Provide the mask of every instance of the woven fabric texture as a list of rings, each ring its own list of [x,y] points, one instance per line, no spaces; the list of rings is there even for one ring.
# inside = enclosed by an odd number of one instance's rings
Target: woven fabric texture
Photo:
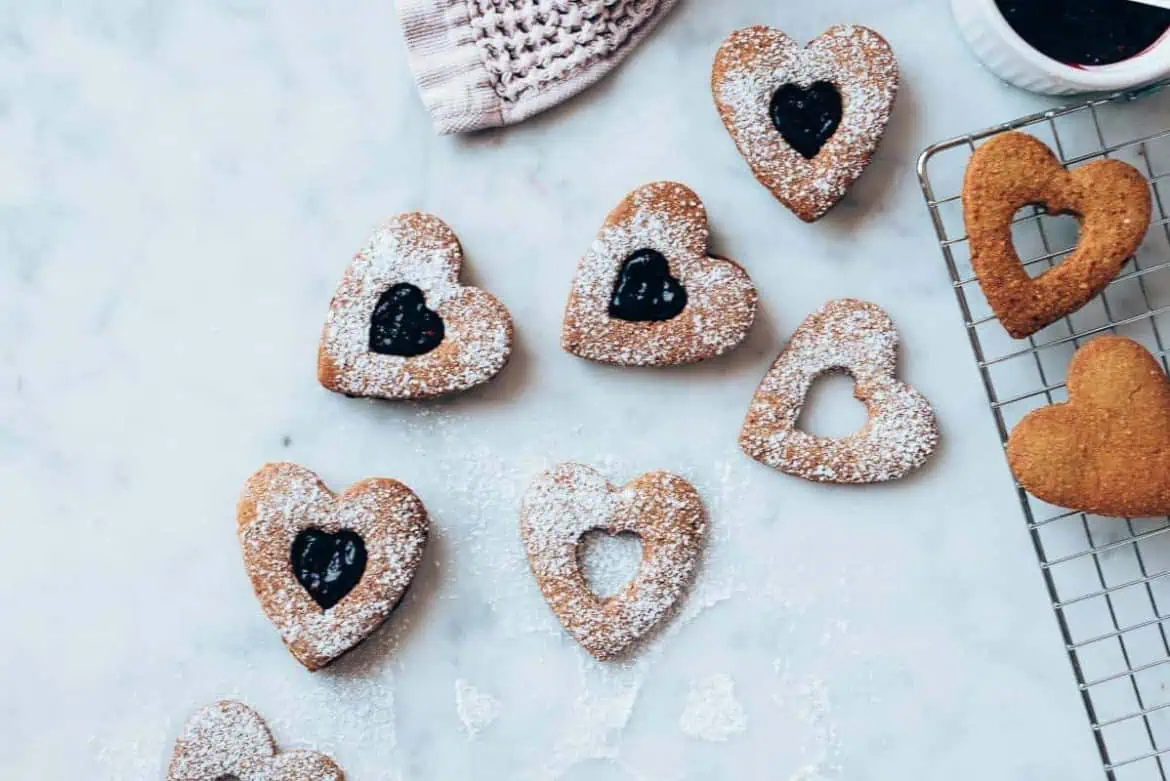
[[[515,123],[575,95],[604,76],[645,36],[677,0],[397,0],[412,69],[425,104],[439,133],[455,133]]]

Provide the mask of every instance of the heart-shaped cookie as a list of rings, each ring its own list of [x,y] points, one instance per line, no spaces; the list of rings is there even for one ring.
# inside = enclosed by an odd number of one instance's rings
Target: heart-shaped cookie
[[[513,338],[512,319],[503,304],[484,290],[460,285],[458,279],[464,256],[457,236],[443,221],[432,215],[415,212],[397,216],[380,227],[348,266],[333,297],[318,351],[318,379],[326,389],[347,395],[394,399],[428,398],[462,391],[490,380],[504,367],[511,353]]]
[[[275,625],[293,656],[310,670],[319,670],[362,641],[383,623],[405,593],[419,565],[428,535],[428,516],[422,503],[408,487],[391,479],[371,478],[354,484],[336,496],[311,471],[292,463],[267,464],[247,481],[237,508],[238,533],[247,572],[262,608]]]
[[[1022,338],[1081,308],[1105,288],[1140,245],[1150,224],[1151,200],[1148,183],[1136,168],[1119,160],[1098,160],[1067,172],[1046,144],[1031,136],[1015,131],[997,135],[976,149],[965,172],[962,190],[963,215],[970,246],[970,262],[989,305],[1011,337]],[[1043,205],[1050,214],[1071,214],[1079,219],[1081,230],[1076,249],[1055,267],[1033,279],[1029,277],[1013,245],[1011,225],[1017,210],[1029,205]]]
[[[565,462],[543,473],[525,494],[521,514],[521,534],[533,573],[546,600],[568,632],[593,656],[603,661],[620,655],[667,615],[690,583],[703,543],[707,515],[697,491],[684,479],[662,471],[644,474],[619,489],[590,467]],[[643,559],[633,580],[614,596],[601,599],[589,589],[578,560],[578,546],[584,534],[597,529],[613,535],[629,531],[641,538]]]
[[[852,24],[832,27],[804,47],[778,29],[758,25],[733,32],[716,53],[712,76],[712,92],[722,121],[757,178],[782,203],[804,221],[814,222],[841,200],[868,165],[886,129],[896,97],[899,76],[897,62],[887,42],[874,30]]]
[[[1008,462],[1019,483],[1036,497],[1051,504],[1105,516],[1138,517],[1170,515],[1170,384],[1156,358],[1140,345],[1124,337],[1104,336],[1091,341],[1075,353],[1067,374],[1068,402],[1033,410],[1012,429],[1007,448]]]
[[[897,331],[888,315],[876,305],[852,299],[832,300],[802,323],[767,373],[754,396],[738,440],[745,454],[784,473],[819,482],[863,484],[897,480],[922,466],[936,448],[939,437],[936,418],[926,397],[896,378]],[[870,418],[859,432],[840,438],[819,437],[797,429],[796,425],[808,392],[818,376],[835,371],[847,372],[855,380],[854,396],[866,406]]]
[[[278,753],[268,728],[259,715],[243,704],[231,701],[222,701],[200,711],[187,724],[182,735],[176,743],[166,781],[223,781],[230,778],[239,781],[343,781],[344,773],[329,757],[312,751],[300,750]]]
[[[711,358],[734,348],[744,339],[754,319],[758,294],[747,273],[736,262],[707,255],[709,228],[705,209],[697,194],[678,182],[660,182],[643,186],[628,195],[609,215],[597,239],[578,265],[563,322],[562,347],[569,353],[602,363],[643,366],[691,363]]]

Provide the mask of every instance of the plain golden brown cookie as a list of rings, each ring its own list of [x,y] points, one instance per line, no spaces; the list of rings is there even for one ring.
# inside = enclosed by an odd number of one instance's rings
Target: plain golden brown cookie
[[[578,265],[564,316],[561,341],[563,349],[573,355],[602,363],[630,366],[652,366],[691,363],[711,358],[731,350],[742,342],[754,321],[758,294],[747,272],[733,261],[708,255],[709,226],[706,211],[699,197],[686,186],[675,182],[660,182],[642,186],[631,193],[609,214],[596,240]],[[656,286],[660,295],[676,296],[674,303],[686,302],[667,319],[632,321],[614,315],[614,302],[632,258],[656,253],[660,269],[633,283]]]
[[[711,81],[715,103],[723,123],[758,180],[784,205],[806,222],[816,221],[840,201],[869,164],[889,122],[898,89],[899,69],[890,45],[876,31],[857,25],[836,25],[804,47],[780,30],[758,25],[733,32],[720,47],[715,58]],[[773,99],[781,88],[809,89],[818,84],[831,84],[840,98],[840,122],[810,159],[787,142],[772,118]],[[816,109],[809,120],[817,122]]]
[[[1150,222],[1151,198],[1146,179],[1132,165],[1116,160],[1098,160],[1067,172],[1045,143],[1020,132],[1007,132],[994,137],[977,148],[967,165],[962,190],[963,215],[970,245],[971,263],[989,305],[1009,334],[1020,339],[1081,308],[1109,284],[1142,242]],[[1013,245],[1011,226],[1015,212],[1028,205],[1043,205],[1050,214],[1072,214],[1080,221],[1081,233],[1075,250],[1055,267],[1034,279],[1029,277]]]
[[[327,389],[350,396],[390,399],[419,399],[457,393],[487,382],[503,369],[512,351],[513,327],[509,312],[499,300],[485,291],[458,283],[464,255],[455,233],[440,218],[417,211],[396,216],[379,227],[347,267],[332,299],[320,342],[317,366],[319,383]],[[413,287],[411,307],[425,307],[430,318],[441,320],[443,333],[438,345],[418,354],[389,354],[373,349],[374,322],[385,309],[392,320],[391,304],[383,297],[399,286]]]
[[[372,478],[355,483],[336,496],[314,473],[294,463],[268,464],[249,478],[240,497],[237,513],[237,531],[247,573],[262,608],[295,658],[311,671],[321,669],[365,639],[388,618],[415,576],[428,536],[428,517],[422,502],[406,485],[392,479]],[[337,579],[353,572],[357,581]],[[360,567],[350,559],[365,561]]]
[[[332,759],[315,751],[299,750],[278,753],[268,727],[257,713],[243,704],[232,701],[221,701],[200,711],[187,724],[174,749],[166,781],[223,781],[228,778],[243,781],[344,781],[344,774]]]
[[[1012,431],[1006,448],[1010,467],[1021,485],[1040,500],[1059,506],[1105,516],[1130,517],[1162,516],[1170,514],[1170,384],[1157,360],[1142,346],[1124,337],[1106,336],[1095,339],[1077,351],[1070,365],[1067,380],[1068,402],[1038,409],[1028,414]]]
[[[696,490],[683,478],[664,472],[645,473],[622,487],[613,486],[596,470],[579,464],[563,463],[540,475],[523,497],[520,530],[532,570],[544,597],[567,631],[593,656],[603,661],[621,655],[668,615],[690,582],[703,544],[706,526],[706,511]],[[594,529],[614,535],[629,531],[641,539],[643,559],[633,580],[620,593],[603,599],[591,591],[581,571],[576,550],[583,536]]]

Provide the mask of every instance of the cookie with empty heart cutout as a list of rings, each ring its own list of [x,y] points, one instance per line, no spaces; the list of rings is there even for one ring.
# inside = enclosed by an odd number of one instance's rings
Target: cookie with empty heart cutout
[[[840,201],[867,167],[884,134],[895,102],[899,79],[898,65],[891,49],[882,36],[867,27],[838,24],[803,47],[779,29],[758,25],[733,32],[717,51],[713,67],[712,92],[722,121],[759,181],[803,221],[814,222]]]
[[[299,750],[278,753],[268,727],[257,713],[243,704],[232,701],[221,701],[200,711],[187,724],[174,749],[166,781],[223,781],[228,778],[237,781],[344,781],[344,773],[331,758],[313,751]]]
[[[1051,504],[1105,516],[1138,517],[1170,515],[1170,384],[1157,359],[1138,343],[1122,337],[1106,336],[1092,340],[1076,352],[1067,373],[1068,402],[1033,410],[1013,428],[1007,446],[1008,463],[1020,484],[1034,496]]]
[[[712,358],[736,347],[745,337],[755,317],[758,294],[747,272],[734,261],[707,255],[708,223],[705,209],[697,194],[678,182],[660,182],[643,186],[628,195],[608,216],[598,237],[577,267],[562,327],[562,346],[569,354],[604,363],[632,366],[646,366],[690,363]]]
[[[458,283],[464,255],[456,235],[443,221],[432,215],[415,212],[400,215],[381,225],[346,270],[332,300],[318,351],[318,379],[326,389],[347,395],[392,399],[421,399],[459,392],[491,380],[504,366],[511,353],[513,338],[512,320],[504,305],[488,292]]]
[[[1116,159],[1097,160],[1068,171],[1048,147],[1037,138],[1018,132],[1008,132],[994,137],[975,149],[966,168],[962,189],[963,214],[970,248],[970,261],[989,306],[1011,336],[1022,339],[1085,305],[1109,284],[1140,245],[1148,229],[1151,215],[1151,195],[1147,181],[1135,167]],[[1035,279],[1029,276],[1013,245],[1012,226],[1017,210],[1030,205],[1044,205],[1049,214],[1072,214],[1080,221],[1080,235],[1073,253]]]
[[[745,454],[784,473],[819,482],[863,484],[896,480],[921,467],[936,448],[939,436],[935,415],[925,396],[896,378],[897,331],[888,315],[874,304],[852,299],[832,300],[802,323],[767,373],[754,396],[738,440]],[[847,372],[855,381],[854,395],[867,409],[869,418],[860,431],[842,438],[819,437],[796,428],[808,392],[816,378],[831,372]]]
[[[365,639],[387,619],[411,582],[420,563],[428,534],[428,517],[421,500],[405,485],[392,479],[372,478],[355,483],[339,495],[333,494],[314,473],[293,463],[275,463],[264,466],[247,481],[238,505],[237,526],[245,567],[263,610],[276,627],[290,652],[309,670],[319,670]]]
[[[562,463],[543,473],[531,486],[523,499],[520,529],[531,567],[544,597],[566,630],[593,656],[603,661],[621,655],[669,614],[691,581],[703,545],[706,527],[706,511],[696,490],[682,478],[662,471],[643,474],[621,488],[611,484],[596,470],[576,463]],[[628,531],[640,537],[643,555],[635,577],[616,595],[600,598],[589,589],[578,560],[578,546],[584,534],[595,529],[614,535]]]

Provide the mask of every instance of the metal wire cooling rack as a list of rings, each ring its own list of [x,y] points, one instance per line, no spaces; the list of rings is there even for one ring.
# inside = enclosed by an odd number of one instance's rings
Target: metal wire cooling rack
[[[1037,114],[936,144],[924,151],[917,166],[921,184],[1002,442],[1016,422],[1034,408],[1065,400],[1064,372],[1072,352],[1087,339],[1110,331],[1139,341],[1159,357],[1167,370],[1170,336],[1170,132],[1166,99],[1136,100],[1167,87],[1161,84]],[[1007,130],[1020,130],[1044,140],[1070,168],[1107,156],[1133,163],[1149,177],[1154,198],[1154,220],[1143,245],[1105,292],[1083,309],[1022,341],[1009,338],[990,311],[971,270],[959,196],[962,175],[971,152],[985,139]],[[1170,780],[1170,580],[1170,519],[1127,519],[1103,518],[1047,505],[1017,486],[1019,499],[1107,777],[1116,781]],[[1053,266],[1072,250],[1078,236],[1075,218],[1049,216],[1036,206],[1017,213],[1012,232],[1021,258],[1032,277]]]

